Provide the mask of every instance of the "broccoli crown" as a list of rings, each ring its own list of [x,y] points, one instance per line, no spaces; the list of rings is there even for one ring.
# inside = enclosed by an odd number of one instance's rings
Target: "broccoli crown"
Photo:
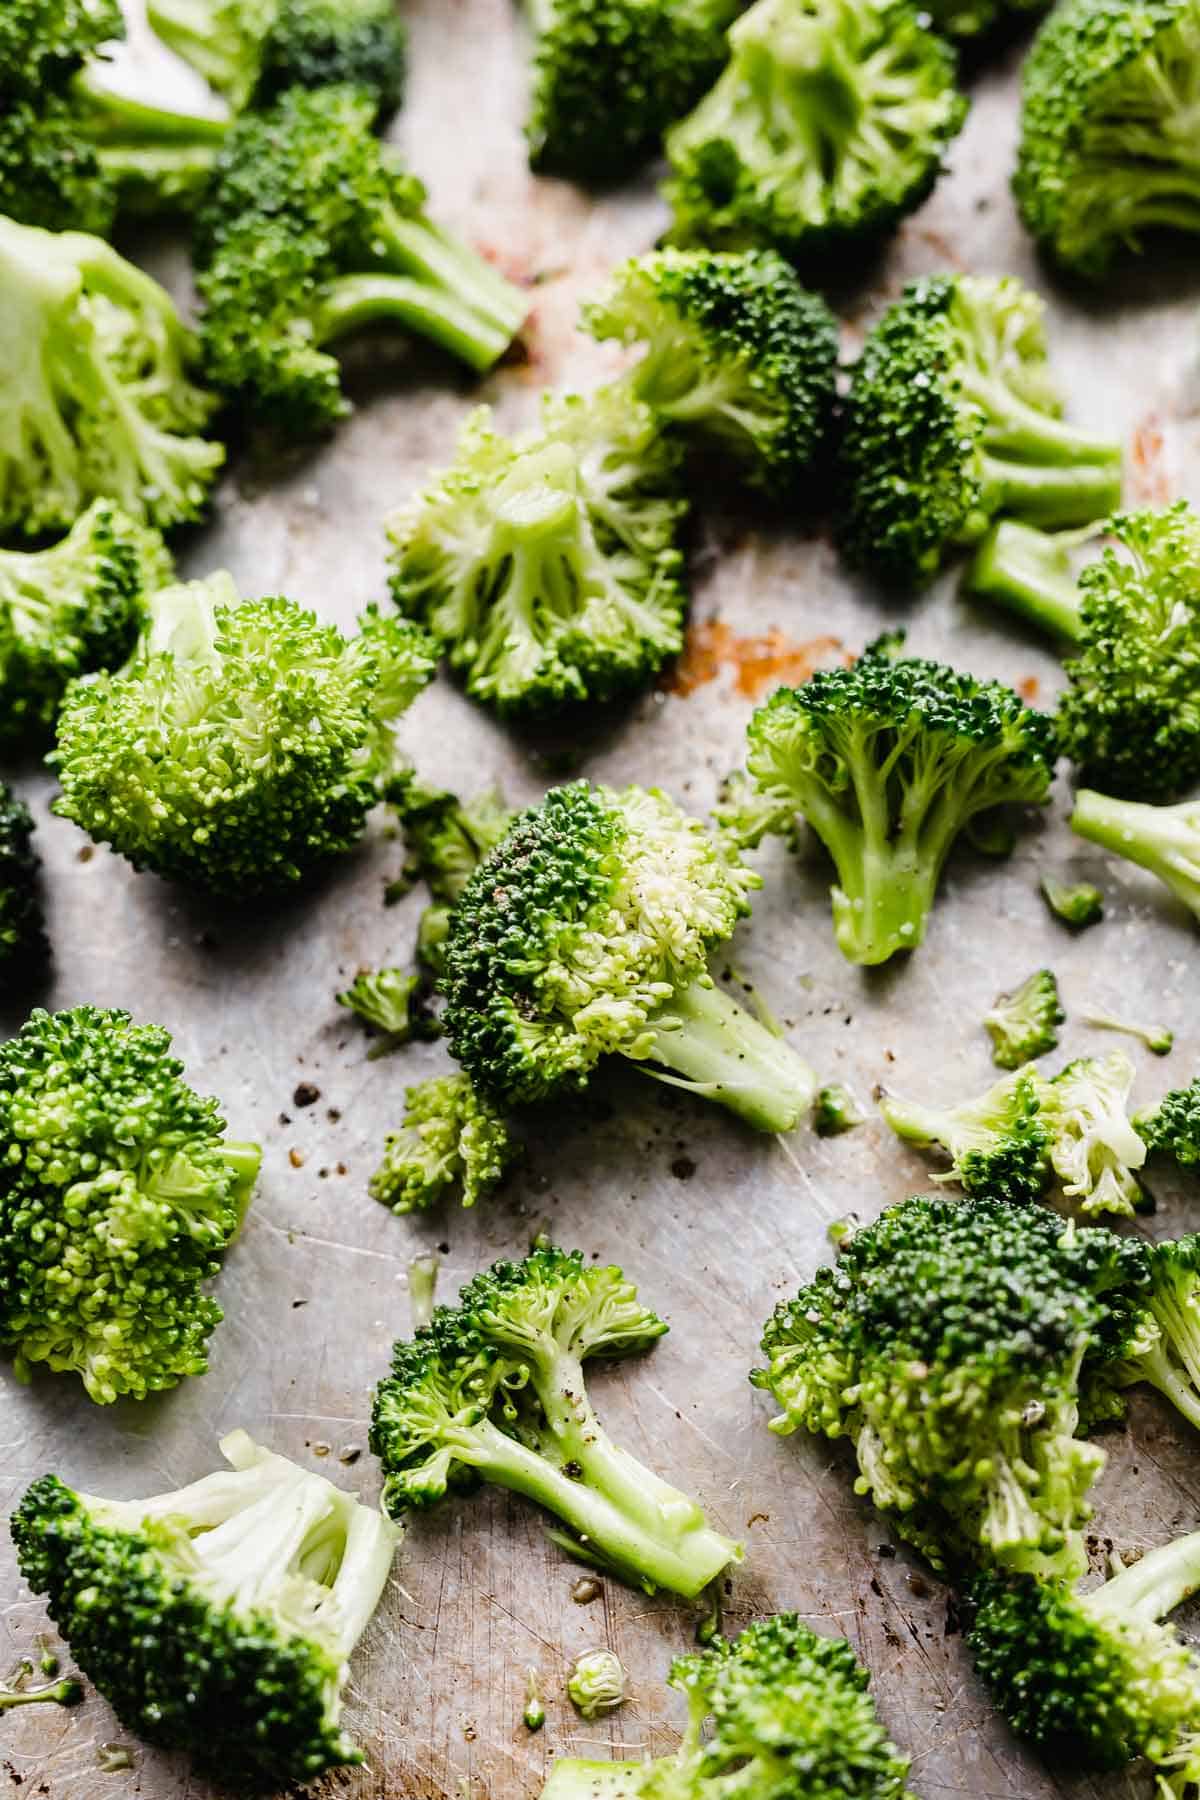
[[[824,301],[804,289],[787,263],[773,251],[726,252],[666,250],[628,262],[618,271],[608,294],[585,309],[585,322],[593,337],[645,344],[645,353],[630,377],[635,394],[658,415],[728,454],[751,483],[779,496],[793,491],[825,443],[834,410],[839,343],[837,324]]]
[[[1100,922],[1104,915],[1104,897],[1100,890],[1091,883],[1083,882],[1072,884],[1061,882],[1047,873],[1041,877],[1040,887],[1047,904],[1056,917],[1077,931]]]
[[[814,257],[848,242],[871,241],[924,201],[937,179],[947,146],[963,125],[967,104],[955,86],[955,57],[905,0],[812,0],[800,7],[791,0],[757,0],[729,32],[730,60],[705,98],[667,134],[666,149],[672,172],[665,194],[673,210],[672,239],[732,250],[768,244],[793,257]]]
[[[886,1094],[881,1101],[882,1115],[899,1137],[921,1146],[939,1145],[951,1160],[952,1169],[940,1179],[957,1181],[968,1194],[987,1196],[1019,1205],[1038,1200],[1054,1179],[1049,1157],[1054,1137],[1049,1121],[1043,1116],[1043,1086],[1032,1069],[1013,1072],[978,1098],[942,1108],[922,1107]]]
[[[1126,554],[1111,547],[1081,574],[1081,636],[1077,654],[1065,665],[1069,683],[1059,702],[1057,722],[1061,749],[1077,765],[1083,782],[1114,794],[1147,801],[1171,800],[1200,777],[1200,518],[1184,500],[1166,509],[1119,514],[1105,528]]]
[[[50,90],[36,99],[19,96],[10,99],[0,72],[0,214],[19,223],[51,230],[65,227],[102,236],[111,232],[117,208],[117,188],[94,146],[83,134],[78,109],[69,98]]]
[[[983,1020],[993,1044],[993,1061],[1000,1068],[1013,1071],[1056,1047],[1058,1041],[1057,1028],[1064,1020],[1056,978],[1049,969],[1034,971],[1012,994],[1001,994]]]
[[[499,1183],[520,1151],[502,1114],[479,1094],[466,1074],[439,1076],[407,1088],[403,1126],[387,1136],[383,1161],[371,1179],[369,1193],[399,1215],[431,1208],[454,1186],[460,1187],[463,1207],[471,1207]]]
[[[1065,0],[1043,25],[1024,65],[1020,147],[1013,186],[1021,216],[1031,233],[1057,262],[1084,276],[1101,277],[1120,249],[1139,249],[1143,232],[1160,228],[1200,232],[1200,165],[1197,161],[1193,115],[1200,91],[1200,8],[1191,0]]]
[[[221,1445],[234,1470],[211,1475],[184,1489],[142,1501],[112,1502],[75,1492],[50,1473],[28,1488],[11,1521],[22,1575],[48,1601],[51,1614],[79,1663],[127,1727],[155,1746],[187,1752],[225,1784],[256,1789],[306,1783],[328,1768],[364,1759],[338,1725],[347,1659],[376,1607],[400,1536],[394,1525],[318,1475],[256,1447],[244,1432],[234,1432]]]
[[[1184,1168],[1200,1164],[1200,1078],[1185,1087],[1167,1092],[1154,1108],[1134,1116],[1134,1124],[1150,1152],[1165,1152]]]
[[[1154,874],[1200,920],[1200,803],[1190,800],[1171,805],[1155,805],[1125,800],[1081,787],[1076,793],[1071,825],[1078,834],[1115,855],[1126,858]]]
[[[395,765],[395,722],[434,673],[432,648],[418,628],[367,609],[352,640],[284,597],[240,601],[229,575],[222,573],[160,591],[147,601],[148,620],[134,657],[122,672],[71,686],[60,714],[55,762],[63,792],[54,809],[141,867],[215,892],[246,893],[285,886],[355,844]]]
[[[1045,9],[1046,0],[928,0],[921,10],[927,14],[936,30],[957,41],[978,38],[1009,19],[1017,19]]]
[[[657,151],[662,133],[693,105],[718,74],[727,54],[725,31],[746,0],[599,0],[530,0],[535,39],[531,116],[526,130],[533,167],[578,180],[609,184],[620,180]]]
[[[1076,1440],[1081,1365],[1086,1355],[1102,1362],[1124,1351],[1134,1332],[1147,1265],[1144,1246],[1104,1231],[1077,1229],[1039,1207],[1016,1207],[992,1197],[952,1201],[917,1196],[887,1209],[876,1222],[848,1237],[836,1267],[822,1269],[794,1299],[778,1306],[761,1341],[769,1365],[751,1376],[782,1408],[771,1428],[786,1434],[797,1429],[856,1440],[860,1490],[897,1515],[897,1527],[939,1565],[980,1558],[1042,1569],[1076,1570],[1081,1550],[1075,1532],[1088,1515],[1086,1495],[1104,1455]]]
[[[92,1399],[103,1404],[125,1394],[140,1398],[206,1369],[206,1341],[223,1313],[201,1289],[239,1228],[259,1169],[259,1147],[227,1142],[217,1102],[190,1089],[163,1027],[135,1024],[127,1013],[83,1006],[54,1014],[38,1009],[0,1051],[0,1337],[16,1350],[19,1370],[37,1362],[79,1375]]]
[[[606,703],[644,687],[667,659],[681,650],[686,599],[678,537],[687,506],[679,490],[679,449],[661,436],[652,413],[619,387],[587,397],[546,395],[540,427],[513,441],[491,430],[487,409],[476,411],[464,427],[456,463],[388,522],[393,597],[403,612],[427,625],[476,699],[515,717],[550,713],[569,705]]]
[[[0,338],[0,381],[6,396],[7,430],[0,446],[0,532],[40,533],[69,529],[91,500],[104,495],[132,519],[162,528],[199,517],[224,455],[221,446],[194,435],[211,413],[212,399],[188,378],[193,344],[165,290],[96,237],[71,232],[53,233],[0,219],[0,284],[6,296],[4,330]]]
[[[415,870],[426,883],[432,896],[447,906],[456,902],[481,859],[505,836],[517,814],[506,803],[497,784],[464,801],[451,792],[409,787],[398,804],[406,847]]]
[[[851,667],[818,672],[797,688],[782,687],[754,714],[749,727],[748,767],[769,805],[799,813],[827,846],[838,876],[832,892],[835,932],[840,949],[852,962],[877,963],[921,942],[944,862],[956,837],[972,819],[1002,804],[1043,802],[1052,778],[1053,729],[1050,721],[1027,707],[1010,688],[900,653],[902,633],[874,641]]]
[[[43,970],[49,954],[39,888],[40,860],[32,844],[34,822],[26,805],[0,780],[0,993],[29,985]]]
[[[393,0],[151,0],[147,13],[156,34],[194,66],[239,111],[250,104],[267,105],[288,87],[317,88],[345,83],[357,85],[375,97],[379,108],[389,113],[399,104],[404,78],[405,30]]]
[[[121,664],[131,651],[140,625],[142,595],[167,584],[173,577],[173,563],[157,531],[135,522],[109,501],[98,499],[82,514],[66,537],[49,549],[34,552],[0,551],[0,744],[42,743],[51,731],[67,683],[72,677]]]

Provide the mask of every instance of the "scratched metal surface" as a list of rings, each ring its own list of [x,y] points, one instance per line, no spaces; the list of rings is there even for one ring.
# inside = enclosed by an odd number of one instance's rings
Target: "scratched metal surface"
[[[888,1532],[851,1494],[847,1457],[822,1444],[774,1440],[745,1377],[768,1309],[824,1258],[827,1219],[876,1210],[921,1184],[923,1168],[875,1122],[827,1144],[802,1129],[784,1148],[631,1073],[596,1080],[588,1104],[565,1110],[502,1197],[477,1211],[401,1222],[368,1200],[364,1187],[406,1082],[443,1065],[437,1045],[374,1062],[332,994],[358,964],[406,958],[420,898],[385,911],[381,891],[401,858],[383,828],[314,895],[259,915],[203,907],[130,870],[46,814],[51,784],[29,775],[48,871],[58,971],[49,1002],[122,1004],[172,1027],[196,1084],[223,1096],[233,1130],[266,1143],[261,1193],[218,1287],[228,1320],[214,1337],[211,1372],[152,1405],[93,1408],[75,1383],[50,1377],[0,1391],[0,1508],[48,1466],[83,1488],[128,1496],[185,1483],[213,1466],[218,1436],[235,1425],[373,1496],[377,1473],[364,1447],[370,1390],[409,1319],[405,1266],[416,1252],[437,1249],[443,1296],[497,1255],[518,1253],[543,1219],[560,1241],[624,1263],[674,1326],[654,1353],[594,1380],[606,1421],[633,1450],[701,1496],[717,1523],[749,1547],[727,1603],[728,1628],[783,1606],[850,1637],[872,1667],[882,1715],[914,1758],[912,1787],[925,1798],[1149,1795],[1138,1772],[1094,1782],[1049,1774],[992,1719],[971,1674],[945,1590],[889,1545]],[[319,1790],[360,1799],[534,1796],[553,1754],[663,1753],[672,1746],[680,1708],[661,1685],[669,1659],[692,1641],[691,1610],[608,1583],[591,1606],[571,1600],[576,1573],[525,1504],[496,1493],[447,1506],[412,1527],[392,1585],[354,1665],[349,1712],[369,1760]],[[990,1068],[979,1018],[998,990],[1045,961],[1058,969],[1069,1009],[1096,1002],[1169,1022],[1179,1037],[1166,1066],[1140,1054],[1139,1097],[1193,1074],[1200,1056],[1194,932],[1151,882],[1074,846],[1057,802],[1007,865],[955,858],[922,953],[872,975],[847,967],[833,948],[820,861],[764,857],[765,889],[733,952],[817,1067],[867,1099],[878,1081],[923,1097],[986,1079]],[[661,219],[651,184],[600,200],[528,176],[522,152],[523,59],[508,0],[421,0],[412,6],[412,78],[400,133],[442,212],[522,278],[535,278],[529,361],[486,384],[505,423],[528,417],[542,383],[595,380],[612,362],[573,336],[575,303],[619,257],[649,245]],[[1055,352],[1079,417],[1130,444],[1130,498],[1199,497],[1196,288],[1185,272],[1090,308],[1050,290],[1029,256],[1005,191],[1013,135],[1012,66],[974,83],[974,111],[945,181],[846,309],[848,346],[867,311],[909,275],[949,265],[1020,272],[1050,293]],[[214,525],[187,547],[189,573],[226,563],[250,591],[286,591],[344,623],[384,589],[380,518],[450,447],[475,393],[432,357],[361,358],[358,412],[330,445],[273,478],[240,462],[223,486]],[[690,692],[651,694],[586,760],[589,774],[610,780],[655,779],[700,809],[739,753],[758,638],[864,640],[892,615],[846,580],[829,546],[706,507],[698,531]],[[67,1800],[208,1795],[182,1765],[134,1743],[97,1697],[76,1711],[20,1710],[0,1722],[0,1790]],[[1151,1544],[1199,1521],[1198,1446],[1149,1398],[1134,1403],[1131,1431],[1111,1433],[1097,1526],[1120,1546]],[[404,736],[427,778],[467,787],[498,776],[514,799],[536,797],[548,771],[442,682],[414,710]],[[1056,665],[1043,650],[958,600],[952,577],[910,610],[912,645],[1050,694]],[[576,1720],[562,1690],[570,1657],[603,1641],[627,1663],[633,1699],[609,1722]],[[1074,941],[1044,913],[1034,880],[1041,866],[1099,878],[1110,899],[1106,925]],[[29,1649],[47,1625],[41,1605],[19,1584],[6,1542],[0,1550],[0,1664]],[[522,1728],[523,1670],[540,1667],[549,1715],[540,1737]],[[1200,1223],[1200,1194],[1163,1190],[1155,1231]],[[102,1773],[97,1746],[129,1745],[131,1768]],[[1070,1024],[1063,1054],[1100,1047],[1094,1033]],[[317,1104],[292,1104],[299,1081],[320,1088]]]

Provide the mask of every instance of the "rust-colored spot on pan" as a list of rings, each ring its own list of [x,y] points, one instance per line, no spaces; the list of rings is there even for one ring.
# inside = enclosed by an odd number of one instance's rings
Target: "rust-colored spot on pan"
[[[733,684],[739,695],[749,699],[758,699],[767,689],[783,683],[796,685],[811,676],[816,669],[850,661],[839,639],[828,634],[797,642],[775,627],[761,635],[740,635],[720,617],[695,621],[689,626],[682,655],[659,683],[665,691],[684,698],[717,679],[726,669],[733,671]]]

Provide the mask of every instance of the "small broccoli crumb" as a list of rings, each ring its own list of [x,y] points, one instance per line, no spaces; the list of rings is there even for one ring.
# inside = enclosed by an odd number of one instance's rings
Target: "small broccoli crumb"
[[[585,1720],[591,1721],[622,1706],[627,1698],[627,1675],[619,1657],[607,1647],[582,1652],[574,1661],[567,1679],[567,1693],[572,1703]]]
[[[415,1038],[425,1038],[436,1035],[436,1023],[419,1007],[420,976],[397,968],[386,968],[376,971],[360,970],[350,988],[336,995],[337,1002],[382,1034],[368,1053],[368,1060],[375,1060],[390,1053]]]
[[[526,1701],[522,1717],[525,1728],[531,1732],[541,1731],[546,1719],[546,1709],[541,1696],[539,1672],[535,1667],[529,1666],[526,1670]]]
[[[984,1025],[993,1043],[993,1062],[1002,1069],[1014,1070],[1054,1049],[1058,1042],[1057,1026],[1063,1023],[1065,1014],[1061,1006],[1056,978],[1049,969],[1034,971],[1014,992],[1001,994],[984,1018]]]
[[[54,1684],[33,1690],[0,1687],[0,1711],[30,1704],[50,1703],[70,1708],[80,1704],[85,1696],[82,1684],[74,1678],[66,1678]]]
[[[854,1096],[848,1088],[839,1083],[823,1086],[818,1092],[814,1107],[813,1124],[818,1135],[825,1137],[838,1135],[863,1123],[864,1117]]]
[[[1172,1051],[1174,1043],[1174,1032],[1162,1025],[1143,1025],[1121,1019],[1105,1011],[1091,1010],[1081,1014],[1082,1022],[1090,1027],[1127,1035],[1139,1039],[1154,1055],[1165,1056]]]
[[[1061,882],[1051,874],[1042,874],[1040,888],[1047,905],[1057,918],[1075,930],[1081,930],[1100,922],[1104,916],[1104,897],[1100,890],[1091,883],[1083,882],[1071,884]]]

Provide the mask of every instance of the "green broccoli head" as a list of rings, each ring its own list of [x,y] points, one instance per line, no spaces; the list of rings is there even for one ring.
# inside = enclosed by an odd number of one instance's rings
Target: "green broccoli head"
[[[399,169],[372,132],[375,101],[359,87],[289,88],[272,108],[240,118],[223,146],[197,221],[198,289],[203,303],[202,336],[207,370],[220,389],[245,396],[256,413],[285,433],[301,435],[326,427],[348,412],[337,364],[326,346],[362,325],[390,323],[428,338],[479,371],[492,367],[513,340],[528,310],[525,298],[477,255],[427,218],[423,185]]]
[[[1190,800],[1171,805],[1155,805],[1122,799],[1087,789],[1078,789],[1070,823],[1075,832],[1114,855],[1128,859],[1156,876],[1200,920],[1200,801]]]
[[[173,580],[173,563],[157,530],[135,522],[109,501],[98,499],[82,514],[66,537],[50,548],[34,552],[0,551],[0,742],[13,747],[44,742],[52,729],[66,685],[74,677],[122,663],[133,648],[141,620],[142,597]]]
[[[1043,1116],[1043,1087],[1032,1068],[1011,1073],[979,1097],[943,1107],[925,1106],[884,1093],[879,1108],[893,1131],[905,1141],[924,1148],[936,1145],[950,1158],[951,1169],[938,1179],[956,1181],[967,1193],[1022,1204],[1038,1200],[1050,1186],[1054,1177],[1049,1157],[1054,1138],[1049,1120]]]
[[[854,1440],[860,1474],[857,1484],[938,1567],[981,1561],[1050,1573],[1079,1573],[1086,1564],[1079,1529],[1090,1513],[1086,1494],[1105,1456],[1076,1437],[1085,1357],[1102,1362],[1124,1349],[1133,1333],[1145,1261],[1144,1246],[1103,1231],[1080,1231],[1040,1207],[1016,1207],[991,1196],[957,1201],[916,1197],[892,1207],[845,1242],[836,1267],[824,1269],[792,1300],[779,1305],[762,1338],[768,1366],[751,1376],[782,1408],[771,1429],[786,1434],[797,1429]]]
[[[869,1675],[844,1639],[819,1636],[793,1612],[753,1622],[734,1640],[717,1639],[701,1652],[676,1659],[670,1672],[670,1684],[687,1696],[689,1718],[680,1749],[670,1756],[640,1763],[612,1763],[558,1759],[540,1800],[593,1800],[604,1794],[639,1799],[717,1800],[732,1789],[755,1800],[793,1800],[794,1795],[854,1795],[857,1800],[914,1800],[905,1787],[910,1761],[887,1736],[868,1693]]]
[[[1060,1003],[1056,978],[1049,969],[1034,971],[1012,994],[1001,994],[984,1018],[984,1025],[993,1043],[993,1061],[1000,1069],[1015,1070],[1056,1047],[1058,1041],[1057,1028],[1066,1018]]]
[[[474,698],[511,718],[545,715],[576,704],[604,704],[638,691],[682,646],[685,603],[679,535],[687,507],[679,488],[679,448],[662,436],[651,412],[618,387],[587,397],[546,395],[539,427],[512,441],[492,431],[486,408],[470,416],[460,440],[457,462],[388,521],[392,595],[404,613],[428,626]]]
[[[233,1469],[214,1473],[178,1491],[120,1503],[75,1492],[50,1473],[33,1482],[14,1512],[11,1529],[22,1574],[35,1591],[47,1595],[50,1614],[84,1670],[127,1728],[155,1746],[185,1752],[222,1783],[257,1790],[305,1784],[331,1767],[362,1762],[362,1753],[338,1725],[348,1660],[381,1598],[400,1534],[394,1524],[323,1478],[255,1445],[244,1431],[234,1431],[220,1445]]]
[[[381,112],[390,114],[400,102],[404,76],[405,30],[393,0],[150,0],[147,17],[158,36],[199,71],[239,112],[251,104],[262,107],[289,87],[316,88],[346,83],[360,87],[374,97]]]
[[[848,397],[842,456],[843,501],[838,531],[847,556],[897,586],[929,578],[952,549],[977,542],[1000,514],[1046,529],[1084,524],[1109,514],[1120,501],[1121,449],[1062,423],[1060,397],[1048,366],[1041,299],[1014,278],[942,275],[915,281],[886,311],[865,342]]]
[[[700,1508],[609,1440],[589,1402],[582,1365],[589,1359],[643,1351],[667,1329],[617,1267],[586,1264],[582,1254],[543,1246],[518,1263],[502,1261],[467,1283],[454,1308],[438,1307],[430,1324],[394,1347],[391,1372],[376,1389],[370,1440],[385,1469],[384,1505],[391,1514],[440,1502],[448,1490],[485,1479],[525,1495],[557,1517],[564,1530],[551,1534],[574,1555],[634,1583],[693,1596],[742,1552],[709,1527]]]
[[[1018,21],[1046,8],[1047,0],[929,0],[921,9],[930,19],[935,30],[956,41],[976,39],[1008,23]]]
[[[1197,155],[1194,113],[1200,94],[1200,6],[1192,0],[1064,0],[1045,22],[1024,65],[1020,147],[1013,186],[1021,216],[1038,243],[1061,266],[1086,277],[1101,278],[1118,252],[1139,249],[1147,231],[1200,232],[1200,159]]]
[[[1088,882],[1066,883],[1049,874],[1044,874],[1040,881],[1041,891],[1051,912],[1065,924],[1075,930],[1081,930],[1101,921],[1104,915],[1104,896],[1098,888]]]
[[[123,671],[71,686],[60,713],[54,762],[63,791],[54,809],[144,869],[219,893],[242,894],[286,886],[356,844],[395,767],[394,725],[434,673],[433,649],[418,628],[367,609],[352,640],[284,597],[240,600],[229,575],[222,573],[160,591],[147,601],[147,622],[136,652]]]
[[[706,958],[749,911],[748,893],[761,884],[727,844],[657,790],[604,788],[580,782],[551,790],[541,804],[520,815],[506,838],[482,863],[453,910],[441,984],[448,1000],[444,1020],[452,1051],[475,1081],[501,1104],[527,1103],[585,1085],[600,1056],[613,1053],[669,1069],[668,1079],[727,1106],[760,1130],[791,1130],[814,1097],[815,1081],[799,1057],[711,981]]]
[[[521,1149],[502,1114],[476,1090],[468,1076],[460,1073],[433,1078],[406,1089],[403,1127],[387,1136],[383,1161],[370,1180],[370,1194],[398,1215],[432,1208],[451,1188],[460,1187],[462,1206],[471,1207],[500,1183]]]
[[[1200,1077],[1183,1088],[1170,1091],[1152,1108],[1135,1115],[1134,1124],[1150,1152],[1167,1153],[1182,1167],[1189,1168],[1200,1164]]]
[[[240,1225],[259,1170],[259,1146],[228,1142],[216,1100],[199,1096],[187,1085],[167,1032],[159,1026],[135,1024],[127,1013],[84,1006],[53,1014],[37,1009],[17,1035],[0,1047],[0,1139],[7,1147],[0,1183],[0,1340],[15,1349],[19,1373],[35,1362],[78,1374],[92,1400],[105,1404],[124,1394],[141,1399],[207,1367],[206,1341],[223,1313],[203,1289]]]
[[[780,497],[794,494],[824,445],[834,411],[839,340],[836,322],[824,301],[804,289],[787,263],[773,251],[729,252],[666,250],[628,262],[619,269],[607,294],[585,308],[584,320],[593,337],[645,345],[645,353],[629,378],[634,392],[655,414],[728,456],[750,483]]]
[[[730,59],[711,90],[665,138],[672,175],[664,192],[673,212],[672,241],[731,250],[769,244],[790,257],[814,258],[877,238],[924,201],[938,177],[947,147],[963,125],[967,105],[956,87],[954,55],[905,0],[815,0],[799,8],[790,0],[757,0],[729,31]]]
[[[1141,1381],[1149,1382],[1194,1425],[1200,1427],[1200,1233],[1147,1246],[1149,1277],[1139,1329],[1112,1373],[1113,1382],[1119,1386]]]
[[[26,805],[0,780],[0,995],[27,988],[41,976],[50,952],[45,932],[40,889],[40,860],[33,846],[34,822]]]
[[[803,817],[831,854],[838,879],[832,890],[835,936],[844,955],[855,963],[874,964],[921,943],[949,848],[971,820],[1000,805],[1044,802],[1054,772],[1052,722],[1027,707],[1011,689],[929,661],[899,655],[904,636],[897,633],[875,641],[851,667],[818,672],[797,688],[782,687],[754,714],[749,727],[748,768],[773,814]]]
[[[78,107],[68,98],[51,90],[36,98],[6,96],[0,119],[0,214],[21,224],[56,230],[66,227],[104,237],[112,230],[118,203],[116,187],[97,150],[83,135]],[[4,92],[4,78],[0,74],[0,92]]]

